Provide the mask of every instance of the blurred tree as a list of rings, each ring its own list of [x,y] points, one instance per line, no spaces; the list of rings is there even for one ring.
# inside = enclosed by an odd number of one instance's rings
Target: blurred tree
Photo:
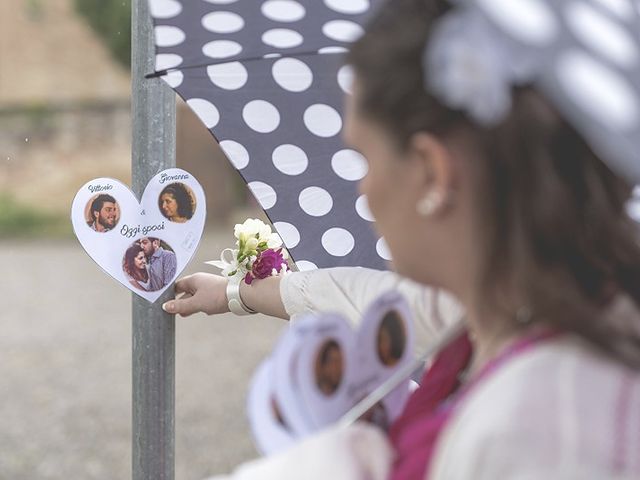
[[[89,23],[104,41],[114,57],[120,63],[127,68],[130,68],[131,43],[131,0],[74,0],[76,10],[87,19]]]

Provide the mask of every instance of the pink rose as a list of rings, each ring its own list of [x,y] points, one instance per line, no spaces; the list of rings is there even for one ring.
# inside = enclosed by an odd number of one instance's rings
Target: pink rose
[[[282,253],[281,247],[279,250],[267,249],[260,253],[258,255],[252,266],[252,270],[244,278],[245,283],[250,285],[253,280],[266,278],[272,275],[273,272],[279,273],[283,270],[287,269],[287,263]]]

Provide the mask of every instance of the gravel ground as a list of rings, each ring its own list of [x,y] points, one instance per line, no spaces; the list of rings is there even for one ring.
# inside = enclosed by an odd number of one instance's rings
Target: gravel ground
[[[131,294],[99,269],[76,242],[32,242],[0,241],[0,300],[2,304],[0,346],[0,479],[14,480],[53,479],[113,480],[131,478]],[[249,380],[257,364],[268,352],[285,325],[281,320],[261,316],[247,317],[197,315],[187,319],[177,318],[176,359],[176,480],[201,479],[209,475],[228,471],[239,462],[256,456],[246,420],[244,405]],[[232,239],[208,233],[185,273],[210,269],[201,262],[214,258]]]

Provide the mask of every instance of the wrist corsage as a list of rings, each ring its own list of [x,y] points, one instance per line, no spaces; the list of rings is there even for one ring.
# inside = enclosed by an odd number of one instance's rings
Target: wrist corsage
[[[235,224],[234,235],[236,239],[236,248],[226,248],[222,252],[219,260],[205,262],[221,269],[223,275],[229,277],[227,293],[230,311],[240,315],[256,313],[245,305],[239,295],[239,284],[243,281],[249,285],[255,280],[284,274],[289,272],[286,252],[282,247],[282,241],[277,233],[272,232],[271,227],[258,219],[248,219],[242,224]]]

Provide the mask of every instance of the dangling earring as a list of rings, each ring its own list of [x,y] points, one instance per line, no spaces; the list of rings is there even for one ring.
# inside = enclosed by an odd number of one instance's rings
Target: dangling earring
[[[421,199],[417,202],[416,207],[417,212],[422,216],[426,217],[430,216],[442,205],[444,198],[442,193],[438,190],[433,190],[428,193]]]

